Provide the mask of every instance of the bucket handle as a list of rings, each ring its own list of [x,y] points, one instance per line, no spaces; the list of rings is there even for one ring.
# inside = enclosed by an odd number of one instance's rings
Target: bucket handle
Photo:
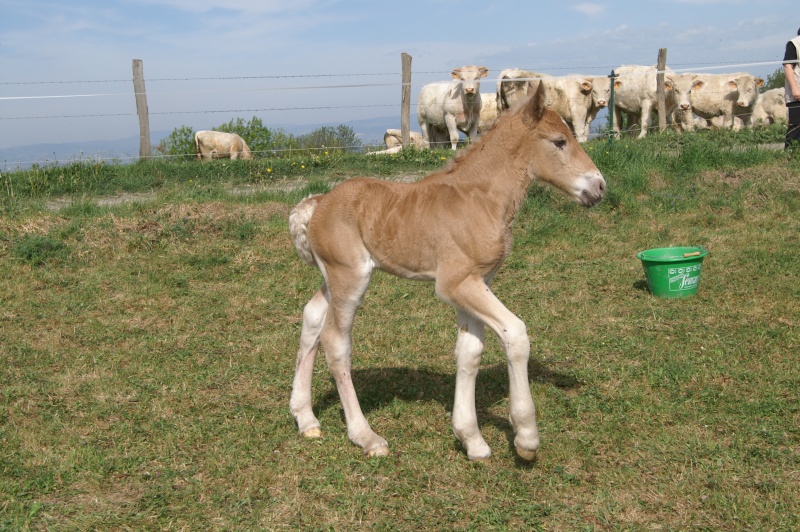
[[[691,257],[695,256],[698,256],[702,253],[699,251],[694,251],[696,252],[684,253],[683,256],[685,258]]]

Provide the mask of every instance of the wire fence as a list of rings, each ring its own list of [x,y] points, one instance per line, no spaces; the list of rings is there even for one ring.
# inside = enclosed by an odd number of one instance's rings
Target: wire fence
[[[262,95],[284,93],[298,100],[298,93],[310,93],[310,97],[302,97],[303,104],[289,102],[284,105],[224,106],[215,108],[209,104],[182,109],[164,108],[157,105],[148,114],[154,117],[257,114],[264,113],[335,112],[357,110],[362,114],[375,116],[375,111],[395,111],[399,122],[400,100],[392,90],[399,92],[403,85],[400,72],[232,76],[206,77],[165,77],[146,79],[147,84],[155,89],[147,89],[147,96],[159,101],[160,97],[179,98],[184,104],[195,96],[210,96],[217,102],[222,95],[225,101],[236,101],[228,95],[248,95],[257,99]],[[62,87],[107,85],[132,83],[131,79],[87,79],[83,80],[0,81],[0,93],[13,91],[17,94],[0,95],[0,126],[17,124],[22,121],[65,120],[69,121],[108,118],[124,118],[137,116],[137,112],[120,110],[121,105],[130,109],[132,102],[132,90],[99,92],[91,91],[48,91],[44,94],[33,94],[44,89]],[[673,74],[750,69],[781,68],[781,61],[758,61],[752,62],[670,64],[669,69]],[[545,75],[566,78],[573,76],[562,71],[591,71],[594,77],[606,76],[619,66],[551,67]],[[447,73],[426,71],[414,72],[415,80],[413,84],[420,87],[428,82],[447,77]],[[66,112],[64,102],[89,100],[92,111]],[[498,77],[481,79],[481,92],[495,92],[498,81]],[[26,103],[46,105],[50,112],[34,113],[19,112]],[[103,99],[112,99],[111,109],[101,112],[97,103]],[[279,84],[298,80],[327,80],[325,82],[302,84]],[[354,89],[368,90],[369,98],[352,94]],[[106,160],[139,159],[135,157],[116,156],[101,159]],[[50,161],[32,160],[17,162],[22,165],[36,164]],[[211,82],[224,84],[224,87],[197,87]],[[161,84],[179,84],[177,89],[161,89]],[[411,101],[412,123],[417,105],[417,101]],[[392,81],[371,80],[367,78],[383,78],[394,77]],[[339,83],[326,82],[332,79],[343,80]],[[502,68],[489,69],[493,72],[502,72]],[[131,131],[135,131],[135,122],[131,122]],[[319,123],[332,122],[320,118]],[[163,153],[154,157],[166,157]],[[325,105],[322,100],[332,102]]]

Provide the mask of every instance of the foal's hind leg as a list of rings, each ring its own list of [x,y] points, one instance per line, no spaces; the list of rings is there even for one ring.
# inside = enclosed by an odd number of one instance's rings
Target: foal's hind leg
[[[302,329],[296,363],[296,367],[290,403],[290,408],[297,422],[299,431],[306,437],[322,437],[320,423],[314,415],[312,408],[312,380],[314,364],[319,342],[320,335],[328,309],[328,293],[324,282],[321,288],[304,307]]]
[[[329,268],[327,277],[330,290],[330,308],[322,332],[321,340],[323,344],[328,365],[336,384],[344,412],[350,440],[361,448],[369,456],[385,456],[389,453],[387,441],[376,434],[369,425],[360,407],[351,377],[352,338],[351,333],[356,312],[361,303],[369,283],[371,270],[362,264],[362,266],[340,267],[336,272]]]

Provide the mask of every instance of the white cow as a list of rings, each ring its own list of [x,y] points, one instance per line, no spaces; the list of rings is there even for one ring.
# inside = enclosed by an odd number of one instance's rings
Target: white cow
[[[638,138],[646,136],[652,124],[652,115],[658,108],[657,85],[658,72],[656,66],[632,65],[622,65],[614,70],[615,75],[620,76],[621,86],[615,92],[614,117],[613,132],[618,136],[623,115],[628,118],[628,128],[637,124],[640,128]],[[693,77],[688,74],[677,74],[665,67],[665,112],[667,121],[672,122],[680,129],[691,130],[694,126],[690,99]]]
[[[523,100],[529,94],[530,84],[533,81],[545,77],[549,77],[548,75],[519,69],[503,69],[498,77],[496,93],[496,106],[499,114],[512,107],[515,103]]]
[[[697,129],[730,129],[739,130],[744,126],[740,117],[733,117],[732,123],[725,123],[725,117],[721,115],[708,119],[697,116],[694,117],[694,124]]]
[[[769,125],[778,122],[787,122],[787,110],[785,102],[785,88],[781,87],[768,90],[760,94],[757,100],[753,113],[753,124]]]
[[[556,77],[518,69],[507,69],[502,71],[498,79],[496,99],[498,109],[505,110],[537,88],[541,82],[546,88],[546,106],[559,114],[570,125],[579,143],[588,140],[589,126],[601,108],[607,106],[611,87],[609,78],[575,75]]]
[[[693,113],[708,120],[718,116],[722,116],[723,127],[733,127],[734,131],[741,128],[733,118],[740,117],[742,126],[747,127],[752,125],[753,114],[759,94],[758,90],[764,83],[763,79],[755,77],[746,73],[733,73],[729,74],[696,74],[691,93],[691,104]]]
[[[403,149],[402,140],[402,131],[399,129],[387,129],[384,135],[384,143],[387,149],[369,152],[368,155],[389,155],[398,153]],[[420,132],[409,131],[410,145],[416,149],[424,149],[427,148]]]
[[[465,66],[452,71],[453,82],[430,83],[422,87],[418,100],[417,114],[423,138],[427,145],[440,143],[446,135],[450,142],[451,148],[455,151],[459,137],[459,130],[467,134],[471,142],[477,139],[482,102],[480,96],[480,80],[488,74],[489,70],[482,66]]]
[[[693,129],[694,123],[691,102],[691,92],[695,78],[692,74],[679,74],[667,72],[664,79],[665,89],[665,105],[667,121],[672,123],[673,126],[680,131],[689,131]]]
[[[623,115],[627,116],[629,128],[637,124],[640,128],[639,138],[646,136],[652,124],[652,116],[658,107],[657,84],[657,66],[631,65],[623,65],[614,70],[615,75],[620,76],[621,85],[615,92],[614,118],[613,131],[618,136]],[[691,109],[691,94],[694,78],[692,74],[677,74],[668,68],[664,68],[665,110],[666,119],[680,130],[690,130],[694,128],[694,121]]]
[[[638,65],[623,65],[613,70],[622,82],[622,86],[615,94],[613,125],[613,133],[618,136],[623,116],[627,116],[629,129],[633,124],[638,124],[640,128],[639,138],[644,137],[647,133],[651,123],[651,115],[657,104],[657,72],[655,67]]]
[[[387,129],[384,135],[384,142],[387,149],[391,149],[397,146],[402,146],[402,133],[400,129]],[[409,131],[410,145],[417,149],[425,149],[425,143],[421,133],[413,131]]]
[[[248,160],[253,159],[252,153],[244,140],[238,134],[216,131],[198,131],[195,135],[195,143],[196,153],[198,160],[208,160],[226,158],[233,160],[241,159]]]
[[[587,118],[587,131],[592,121],[594,120],[601,109],[607,107],[610,100],[611,90],[611,79],[607,76],[596,76],[591,78],[592,82],[592,103]],[[614,87],[615,91],[619,90],[623,82],[617,79]]]
[[[491,92],[485,92],[480,94],[482,102],[478,130],[479,134],[491,128],[496,121],[499,115],[497,108],[496,94]]]

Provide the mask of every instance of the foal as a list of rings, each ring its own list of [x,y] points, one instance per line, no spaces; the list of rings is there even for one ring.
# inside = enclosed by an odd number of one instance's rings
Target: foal
[[[307,437],[321,437],[320,423],[312,412],[311,382],[315,357],[320,339],[343,406],[349,438],[369,456],[388,455],[388,443],[371,429],[361,410],[351,378],[352,329],[354,317],[366,291],[374,267],[404,278],[434,282],[437,296],[457,309],[458,334],[455,349],[457,369],[452,421],[454,432],[471,460],[488,459],[492,452],[479,431],[475,405],[475,384],[484,345],[484,325],[496,332],[507,356],[510,385],[510,416],[517,455],[531,461],[540,443],[528,378],[529,341],[524,322],[511,313],[489,289],[492,279],[512,249],[511,226],[531,183],[536,180],[548,183],[587,207],[597,204],[604,196],[605,180],[558,114],[546,109],[543,83],[538,90],[519,107],[508,111],[449,168],[435,173],[415,183],[400,183],[360,177],[343,182],[327,194],[307,197],[291,211],[289,219],[291,238],[302,260],[319,268],[325,280],[320,289],[305,306],[290,407],[301,433]]]

